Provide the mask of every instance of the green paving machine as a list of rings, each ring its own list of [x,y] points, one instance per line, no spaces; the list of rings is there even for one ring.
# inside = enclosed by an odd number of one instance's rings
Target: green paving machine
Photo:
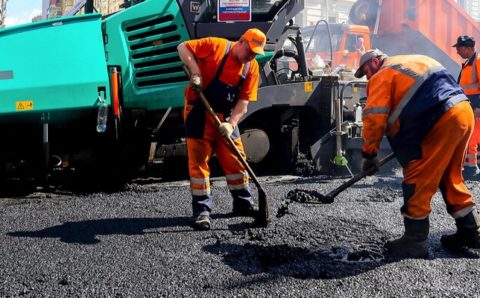
[[[0,131],[4,141],[0,147],[0,181],[26,181],[31,185],[53,184],[56,178],[71,174],[83,175],[101,183],[125,181],[140,169],[156,165],[165,166],[186,155],[182,114],[183,104],[183,91],[188,81],[176,49],[181,42],[189,39],[216,36],[237,40],[247,28],[257,27],[267,34],[266,55],[257,57],[261,67],[258,101],[250,104],[248,113],[240,124],[242,135],[249,161],[256,167],[288,171],[295,163],[299,152],[316,159],[316,167],[325,169],[348,152],[347,140],[360,134],[354,117],[357,104],[364,95],[365,82],[343,82],[337,73],[315,75],[307,67],[301,30],[292,20],[303,10],[303,0],[262,0],[249,2],[250,17],[247,21],[223,21],[219,1],[165,0],[145,0],[141,1],[126,1],[122,10],[107,16],[95,13],[62,17],[0,30],[0,46],[3,57],[0,67]],[[315,153],[309,152],[316,142]],[[184,167],[174,163],[176,169]]]

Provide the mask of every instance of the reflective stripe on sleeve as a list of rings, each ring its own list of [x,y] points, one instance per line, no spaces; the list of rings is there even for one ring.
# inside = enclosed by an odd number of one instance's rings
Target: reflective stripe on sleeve
[[[387,114],[389,113],[389,109],[385,107],[375,107],[373,108],[368,108],[363,110],[362,112],[362,116],[364,117],[371,114]]]
[[[462,85],[460,86],[466,91],[472,89],[479,89],[480,87],[479,87],[480,85],[477,83],[472,83],[474,84]]]
[[[406,75],[411,77],[415,79],[414,83],[405,94],[397,107],[390,116],[387,123],[389,128],[393,125],[400,115],[405,107],[406,107],[413,97],[418,90],[422,85],[429,77],[435,73],[444,69],[444,67],[440,66],[435,66],[427,71],[422,75],[420,75],[400,65],[392,65],[391,68],[401,72]]]

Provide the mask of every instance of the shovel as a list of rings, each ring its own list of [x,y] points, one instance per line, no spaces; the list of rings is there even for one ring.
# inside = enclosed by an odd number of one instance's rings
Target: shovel
[[[303,203],[312,204],[330,204],[334,202],[334,198],[346,189],[365,177],[374,173],[374,168],[370,168],[356,175],[335,189],[324,195],[321,194],[316,191],[302,190],[298,189],[290,191],[287,195],[287,200],[283,201],[277,212],[277,217],[282,217],[286,214],[289,213],[288,208],[290,201],[298,201]],[[394,159],[394,153],[391,153],[379,161],[379,168]],[[303,198],[308,197],[317,199],[315,201],[311,200],[302,200],[294,199],[299,192],[303,197]]]
[[[267,196],[253,171],[245,159],[244,159],[231,137],[225,137],[226,142],[228,143],[236,156],[240,161],[247,171],[254,183],[257,188],[258,192],[258,205],[259,209],[255,217],[255,225],[262,227],[267,227],[269,220],[269,206]],[[200,91],[198,94],[199,97],[206,109],[214,120],[217,127],[221,125],[221,121],[220,120],[210,105],[204,94]],[[190,78],[190,72],[188,68],[184,65],[184,70]]]
[[[370,168],[356,175],[341,185],[337,188],[331,191],[325,195],[320,195],[320,197],[318,198],[320,202],[332,203],[333,202],[335,197],[337,196],[346,189],[365,177],[374,173],[374,169]],[[380,168],[381,167],[390,161],[394,159],[394,153],[391,153],[379,161],[378,167]]]

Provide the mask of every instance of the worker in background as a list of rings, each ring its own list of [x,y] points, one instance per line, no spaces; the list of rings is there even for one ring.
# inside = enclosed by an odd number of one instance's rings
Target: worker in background
[[[355,44],[355,53],[353,57],[354,61],[354,65],[353,65],[355,69],[358,69],[360,58],[365,52],[366,51],[364,43],[364,39],[361,37],[357,37]]]
[[[469,142],[463,174],[465,179],[474,180],[480,180],[477,155],[477,147],[480,142],[480,64],[480,60],[475,50],[475,41],[472,37],[465,35],[457,37],[457,42],[452,46],[457,48],[456,49],[459,56],[466,60],[462,64],[462,68],[458,78],[458,82],[470,100],[470,102],[474,111],[475,121],[473,134]]]
[[[362,37],[358,37],[356,43],[355,48],[356,46],[356,50],[358,53],[360,58],[366,51],[364,43],[364,38]]]
[[[366,74],[368,80],[366,105],[363,111],[363,170],[378,169],[377,153],[384,133],[387,135],[390,145],[403,169],[404,179],[402,185],[404,201],[401,212],[404,218],[405,233],[401,238],[387,242],[387,249],[394,256],[403,257],[426,258],[428,254],[427,240],[429,232],[430,200],[439,187],[445,201],[448,213],[456,220],[457,230],[455,234],[442,236],[441,241],[444,247],[451,249],[457,249],[465,247],[480,248],[480,239],[479,235],[480,221],[475,202],[463,182],[462,171],[467,144],[473,130],[474,121],[473,112],[466,96],[448,71],[432,58],[421,55],[405,55],[389,57],[377,49],[367,51],[361,58],[360,66],[355,75],[358,79]]]
[[[266,41],[266,35],[258,29],[253,28],[246,31],[237,42],[232,42],[222,38],[211,37],[183,42],[177,47],[181,59],[191,73],[190,82],[185,91],[185,102],[184,115],[186,131],[191,192],[194,221],[194,228],[201,230],[209,230],[211,226],[210,214],[213,207],[213,201],[209,182],[210,171],[208,163],[213,153],[215,153],[226,176],[227,184],[233,199],[233,216],[254,216],[256,211],[248,184],[249,178],[245,169],[233,152],[224,138],[231,137],[239,151],[245,156],[238,128],[238,122],[246,112],[248,103],[257,99],[257,92],[259,80],[259,66],[255,58],[257,54],[264,54],[264,48]],[[222,122],[218,128],[211,116],[207,112],[197,95],[201,90]]]
[[[345,53],[344,57],[346,58],[344,61],[345,66],[349,69],[353,68],[353,70],[358,69],[360,58],[365,52],[366,51],[364,43],[364,38],[359,36],[360,35],[349,35],[346,42],[348,46],[347,47],[348,50]]]

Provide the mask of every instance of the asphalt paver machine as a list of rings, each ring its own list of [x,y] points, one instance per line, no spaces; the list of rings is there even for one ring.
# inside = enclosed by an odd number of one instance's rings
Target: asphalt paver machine
[[[103,183],[110,181],[120,182],[139,170],[153,164],[167,165],[172,160],[186,155],[182,114],[184,89],[188,81],[175,47],[185,40],[215,35],[236,41],[247,28],[257,27],[267,34],[266,55],[257,57],[261,67],[261,79],[257,101],[250,104],[248,113],[240,124],[242,135],[249,161],[255,167],[287,171],[292,169],[300,153],[316,160],[316,168],[325,170],[333,164],[344,164],[343,155],[348,157],[349,139],[358,138],[361,128],[357,110],[364,95],[365,82],[354,81],[346,82],[336,72],[315,74],[307,67],[301,28],[292,21],[305,5],[302,0],[252,1],[250,20],[241,22],[220,20],[218,1],[172,1],[147,0],[143,1],[127,1],[117,13],[105,16],[95,13],[62,17],[0,30],[0,47],[5,58],[0,65],[0,129],[4,140],[0,149],[0,180],[26,181],[30,184],[51,183],[67,173],[82,174]],[[311,151],[312,146],[320,140],[321,144]]]

